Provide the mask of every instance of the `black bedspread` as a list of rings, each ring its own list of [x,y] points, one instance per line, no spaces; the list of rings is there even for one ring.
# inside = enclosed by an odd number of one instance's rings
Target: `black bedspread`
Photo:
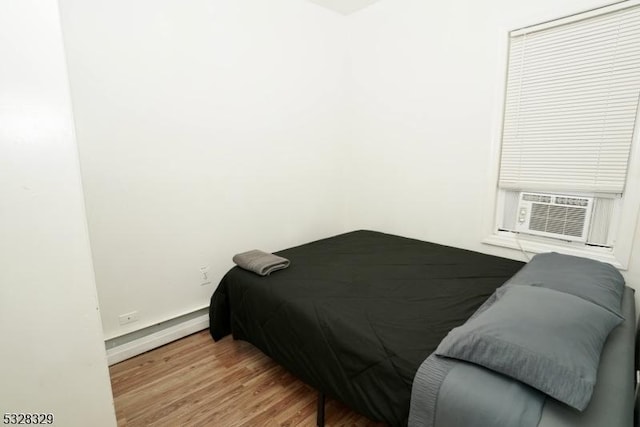
[[[281,251],[276,253],[291,260],[291,266],[270,276],[262,277],[235,267],[226,274],[211,299],[210,312],[210,331],[216,341],[232,331],[234,338],[249,341],[304,381],[373,419],[385,421],[392,425],[406,425],[413,379],[420,364],[436,347],[449,330],[461,324],[502,284],[522,266],[520,262],[430,243],[371,231],[355,231]]]

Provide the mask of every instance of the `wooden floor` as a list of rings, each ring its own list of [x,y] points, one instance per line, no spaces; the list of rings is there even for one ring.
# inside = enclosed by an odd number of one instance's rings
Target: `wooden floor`
[[[227,337],[218,342],[214,342],[207,331],[203,331],[110,367],[111,380],[117,417],[119,426],[222,426],[315,426],[317,397],[317,392],[293,376],[250,344]],[[382,426],[354,412],[335,400],[327,399],[325,426]]]

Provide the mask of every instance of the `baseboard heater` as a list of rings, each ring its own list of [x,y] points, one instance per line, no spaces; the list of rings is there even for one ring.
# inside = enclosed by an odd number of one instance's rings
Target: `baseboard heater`
[[[201,309],[128,334],[105,341],[105,345],[108,364],[110,366],[189,335],[208,328],[209,324],[208,307]]]

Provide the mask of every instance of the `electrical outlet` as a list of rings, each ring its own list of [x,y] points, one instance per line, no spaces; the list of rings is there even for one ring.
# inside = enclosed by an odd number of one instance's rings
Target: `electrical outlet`
[[[125,325],[139,320],[139,315],[138,311],[134,311],[129,313],[123,314],[118,317],[120,325]]]
[[[201,275],[200,280],[200,286],[203,286],[208,285],[212,283],[210,278],[209,275],[210,275],[209,266],[203,266],[199,268],[199,270]]]

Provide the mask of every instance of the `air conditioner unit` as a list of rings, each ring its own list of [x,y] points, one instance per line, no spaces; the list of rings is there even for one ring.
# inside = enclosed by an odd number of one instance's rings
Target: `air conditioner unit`
[[[522,233],[548,237],[570,241],[586,242],[592,210],[593,198],[567,195],[521,192],[519,196],[515,231]]]

